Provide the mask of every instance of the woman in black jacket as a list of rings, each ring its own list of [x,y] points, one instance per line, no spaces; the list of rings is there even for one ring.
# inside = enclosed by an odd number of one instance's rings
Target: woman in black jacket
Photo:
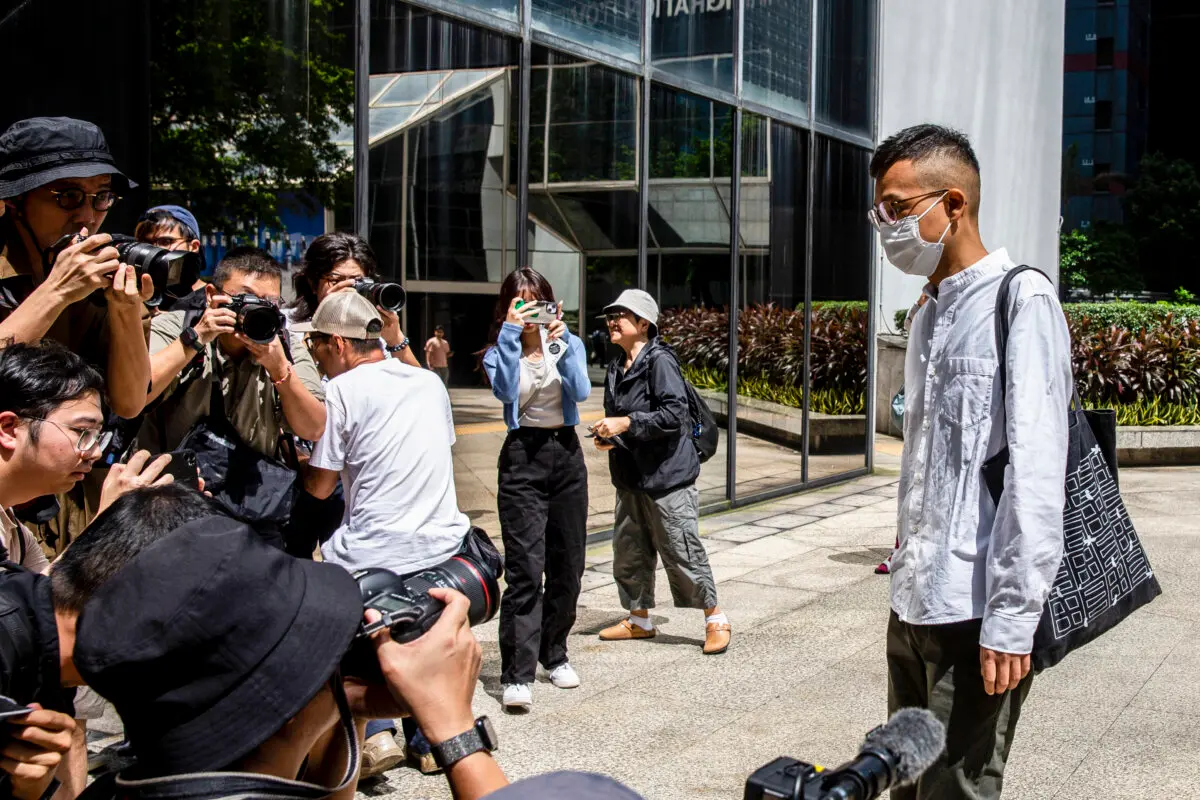
[[[612,481],[617,490],[613,542],[614,555],[613,572],[622,605],[630,611],[630,617],[600,632],[600,639],[608,641],[650,638],[657,634],[648,612],[654,605],[654,575],[657,557],[664,564],[676,608],[704,608],[706,617],[705,655],[726,652],[732,635],[729,621],[718,607],[715,584],[698,528],[699,494],[695,484],[701,466],[691,438],[691,420],[685,383],[672,349],[657,339],[658,306],[648,292],[626,289],[615,302],[605,308],[610,340],[624,350],[609,366],[605,382],[604,406],[606,417],[592,427],[596,449],[608,451]]]

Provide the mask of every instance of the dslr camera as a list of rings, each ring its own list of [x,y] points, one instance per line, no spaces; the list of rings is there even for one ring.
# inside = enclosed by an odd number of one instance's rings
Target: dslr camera
[[[375,609],[382,617],[374,623],[362,625],[342,662],[344,674],[362,677],[378,676],[379,668],[369,636],[386,627],[396,642],[406,643],[422,637],[440,618],[444,604],[428,594],[428,590],[435,587],[453,589],[465,595],[470,602],[468,620],[474,627],[492,619],[498,611],[500,598],[499,579],[502,569],[502,560],[489,541],[483,547],[478,537],[482,532],[471,531],[466,549],[442,563],[406,577],[385,569],[369,568],[354,573],[362,594],[364,610]]]
[[[354,287],[357,292],[368,299],[374,305],[390,312],[397,313],[403,308],[406,302],[406,292],[400,284],[388,282],[378,282],[370,278],[363,277],[356,280]]]
[[[268,344],[280,334],[286,323],[284,315],[272,302],[252,294],[244,293],[233,295],[226,307],[236,313],[235,331],[243,334],[250,340],[259,344]]]
[[[199,254],[184,250],[168,250],[148,243],[140,242],[130,236],[122,234],[111,234],[111,246],[116,248],[121,263],[135,268],[139,281],[142,275],[150,274],[154,287],[154,295],[149,304],[157,306],[168,286],[185,285],[190,288],[201,272],[202,264]],[[67,234],[55,242],[50,249],[51,264],[65,248],[84,240],[79,234]]]

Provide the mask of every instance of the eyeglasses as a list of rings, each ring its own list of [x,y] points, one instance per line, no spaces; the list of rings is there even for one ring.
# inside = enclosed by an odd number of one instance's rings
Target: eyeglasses
[[[80,428],[64,425],[45,418],[25,417],[29,420],[48,423],[54,426],[71,438],[69,431],[78,434],[78,439],[74,448],[81,454],[85,454],[98,447],[102,450],[107,448],[113,437],[113,432],[108,430],[93,428]]]
[[[164,237],[157,237],[146,240],[147,243],[163,249],[170,249],[176,245],[181,243],[185,243],[189,241],[188,239],[176,237],[162,236]]]
[[[616,323],[624,318],[633,316],[631,312],[625,311],[620,311],[616,312],[608,312],[603,315],[607,323],[610,324]]]
[[[57,205],[64,210],[75,210],[81,207],[90,196],[93,210],[100,211],[109,210],[121,197],[111,190],[102,190],[96,193],[89,193],[77,188],[72,188],[61,190],[49,190],[55,197]]]
[[[314,331],[305,333],[303,339],[305,346],[311,353],[318,345],[328,341],[330,337],[326,334]]]
[[[877,228],[883,224],[895,224],[905,215],[904,210],[907,204],[937,195],[944,195],[950,190],[946,189],[937,190],[906,198],[895,200],[885,200],[875,205],[868,213],[868,218],[872,225]]]

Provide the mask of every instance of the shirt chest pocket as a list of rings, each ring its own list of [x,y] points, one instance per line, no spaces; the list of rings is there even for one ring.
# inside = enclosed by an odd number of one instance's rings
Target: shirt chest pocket
[[[959,430],[972,428],[979,425],[990,417],[992,388],[997,367],[992,359],[968,358],[947,358],[941,377],[943,386],[937,406],[938,423]]]

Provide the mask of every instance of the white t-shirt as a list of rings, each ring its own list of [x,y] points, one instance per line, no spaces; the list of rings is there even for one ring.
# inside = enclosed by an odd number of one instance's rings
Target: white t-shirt
[[[521,427],[558,428],[564,426],[564,419],[562,405],[562,385],[561,376],[556,367],[548,365],[545,358],[533,360],[523,356],[520,360],[520,379],[518,409],[525,408],[517,422]]]
[[[370,567],[382,567],[403,574],[434,566],[457,553],[471,525],[457,505],[451,448],[455,440],[450,403],[445,387],[435,373],[392,359],[362,364],[330,380],[326,387],[326,431],[313,450],[311,465],[341,473],[346,505],[342,523],[322,548],[323,558],[353,571]]]

